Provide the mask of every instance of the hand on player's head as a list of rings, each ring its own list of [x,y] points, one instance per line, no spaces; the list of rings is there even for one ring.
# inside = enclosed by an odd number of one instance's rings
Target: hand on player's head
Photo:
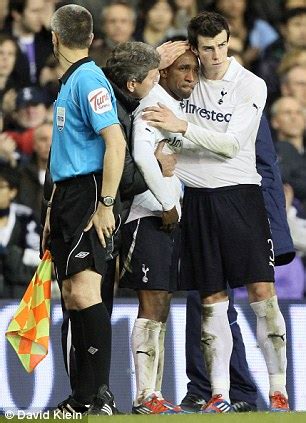
[[[157,47],[157,50],[161,57],[160,66],[159,64],[159,69],[164,69],[168,67],[180,56],[188,50],[190,49],[190,46],[187,41],[173,41],[175,42],[168,41]]]

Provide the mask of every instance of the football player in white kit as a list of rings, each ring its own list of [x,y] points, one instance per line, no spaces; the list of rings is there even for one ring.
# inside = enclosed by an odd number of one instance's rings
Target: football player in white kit
[[[163,101],[180,116],[184,117],[181,106],[181,99],[189,97],[198,79],[198,61],[193,52],[189,50],[178,58],[170,68],[160,71],[162,82],[171,79],[171,89],[166,90],[158,83],[142,101],[134,116],[133,133],[133,156],[149,188],[146,192],[135,196],[132,205],[128,219],[122,229],[122,252],[123,268],[121,274],[120,286],[136,289],[139,301],[138,315],[133,328],[131,343],[135,366],[137,391],[132,411],[136,414],[170,414],[181,412],[181,409],[165,401],[161,393],[164,359],[164,344],[166,325],[172,294],[177,288],[177,258],[175,249],[178,233],[173,224],[177,222],[180,212],[180,200],[182,193],[182,185],[177,176],[163,177],[154,153],[159,143],[169,138],[172,145],[182,145],[182,134],[171,134],[148,126],[142,118],[142,110],[147,106]],[[167,212],[169,216],[169,225],[164,225],[162,219]],[[189,146],[195,149],[202,148],[189,141]]]
[[[202,325],[201,341],[212,388],[212,398],[203,410],[204,413],[225,412],[231,411],[229,396],[230,381],[229,374],[229,364],[233,341],[227,317],[228,301],[226,289],[228,283],[231,288],[247,285],[250,304],[257,317],[257,340],[265,359],[269,376],[270,387],[269,394],[271,411],[289,411],[286,387],[286,329],[284,319],[279,308],[274,286],[274,253],[270,230],[260,187],[261,178],[256,170],[255,155],[255,140],[267,93],[265,82],[247,70],[232,57],[227,57],[230,32],[226,20],[218,13],[202,12],[191,20],[187,30],[191,48],[199,58],[201,67],[198,83],[190,97],[184,104],[185,119],[180,119],[166,106],[146,108],[143,117],[152,127],[180,134],[204,148],[199,154],[180,154],[175,173],[184,181],[185,187],[182,217],[182,240],[181,265],[182,285],[187,289],[193,287],[199,290],[202,300]]]

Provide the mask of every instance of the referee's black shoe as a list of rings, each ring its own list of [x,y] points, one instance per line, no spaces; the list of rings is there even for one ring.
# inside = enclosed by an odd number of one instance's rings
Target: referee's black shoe
[[[195,394],[194,394],[187,392],[186,396],[182,399],[180,406],[181,407],[183,411],[191,412],[192,413],[196,413],[200,412],[200,411],[206,403],[206,401],[202,398]]]
[[[65,418],[65,416],[73,416],[77,414],[85,415],[88,411],[90,405],[88,403],[88,405],[81,403],[76,400],[71,396],[69,396],[69,397],[60,403],[55,410],[56,414],[60,415]]]
[[[113,395],[106,385],[102,385],[99,389],[97,394],[94,398],[92,403],[89,408],[87,414],[90,415],[111,415],[120,414],[115,404]]]

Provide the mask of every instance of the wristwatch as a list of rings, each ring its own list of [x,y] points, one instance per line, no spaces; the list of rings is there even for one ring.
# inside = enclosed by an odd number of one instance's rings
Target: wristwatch
[[[110,196],[100,196],[99,201],[104,205],[107,207],[113,206],[115,203],[115,198],[114,198]]]

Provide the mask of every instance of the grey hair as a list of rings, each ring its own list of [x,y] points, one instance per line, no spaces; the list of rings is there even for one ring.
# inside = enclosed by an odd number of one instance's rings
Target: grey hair
[[[56,10],[51,19],[51,30],[55,32],[59,37],[62,44],[67,47],[73,49],[82,49],[89,48],[92,39],[93,27],[93,21],[91,13],[85,8],[81,6],[73,4],[69,4],[64,6],[63,6]]]
[[[125,90],[127,82],[133,80],[140,83],[145,79],[149,71],[158,68],[160,63],[160,55],[154,47],[142,42],[126,42],[124,43],[120,43],[112,52],[106,63],[112,81],[120,88]]]

